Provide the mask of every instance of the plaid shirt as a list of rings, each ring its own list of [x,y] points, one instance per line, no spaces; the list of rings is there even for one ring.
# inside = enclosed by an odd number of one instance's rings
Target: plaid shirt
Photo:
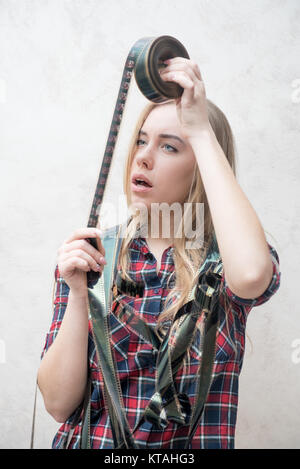
[[[174,279],[167,287],[168,279],[174,270],[173,247],[169,247],[163,252],[160,271],[158,276],[156,270],[156,259],[149,250],[145,238],[134,238],[129,246],[130,262],[129,276],[134,280],[143,282],[145,286],[143,298],[135,298],[120,294],[113,303],[110,317],[111,343],[122,390],[124,405],[130,428],[134,428],[155,391],[155,372],[157,352],[150,343],[128,328],[117,319],[117,309],[125,304],[138,312],[147,323],[155,324],[164,304],[164,300],[172,287]],[[234,448],[234,440],[237,415],[239,378],[243,361],[245,346],[245,328],[248,315],[253,306],[258,306],[266,302],[278,290],[280,283],[279,258],[274,248],[269,244],[270,253],[273,264],[273,275],[270,285],[260,297],[253,299],[243,299],[233,294],[222,276],[222,290],[230,304],[227,327],[225,316],[225,307],[223,294],[219,298],[219,314],[220,320],[217,335],[216,353],[211,387],[203,414],[192,441],[191,449],[207,448],[211,449],[224,448]],[[108,413],[103,397],[103,381],[97,360],[90,322],[89,327],[89,363],[92,380],[91,425],[91,448],[108,449],[114,448]],[[189,426],[170,421],[165,430],[159,430],[148,422],[144,422],[134,433],[135,440],[140,448],[151,449],[165,448],[174,449],[184,448]],[[187,397],[192,408],[196,397],[195,377],[199,364],[200,355],[197,334],[190,350],[190,363],[187,368],[178,370],[174,381],[179,395]],[[43,349],[42,356],[53,342],[61,324],[67,304],[69,288],[61,276],[57,265],[55,270],[56,290],[53,320]],[[53,440],[52,448],[60,448],[64,445],[75,411],[59,429]],[[81,426],[81,421],[76,427],[68,448],[78,449]],[[188,406],[186,412],[187,422],[190,411]],[[237,348],[235,353],[232,340]]]

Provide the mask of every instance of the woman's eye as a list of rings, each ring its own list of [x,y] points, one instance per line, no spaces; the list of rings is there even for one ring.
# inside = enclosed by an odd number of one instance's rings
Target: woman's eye
[[[174,147],[168,144],[164,144],[163,147],[166,147],[167,151],[170,152],[178,152],[178,150]],[[141,139],[139,139],[136,141],[136,145],[139,146],[145,145],[147,142]]]
[[[169,148],[170,149],[171,149],[172,152],[177,152],[177,149],[168,144],[164,144],[164,146]],[[167,150],[169,151],[171,150]]]

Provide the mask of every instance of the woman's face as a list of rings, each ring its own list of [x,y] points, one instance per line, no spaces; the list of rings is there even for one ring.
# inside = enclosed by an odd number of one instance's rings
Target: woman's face
[[[166,203],[170,206],[175,202],[183,203],[188,195],[192,181],[194,168],[196,163],[195,157],[191,146],[185,138],[183,137],[177,115],[175,103],[159,105],[152,110],[142,126],[136,144],[136,150],[132,162],[130,179],[131,189],[131,202],[133,206],[137,205],[141,202],[147,206],[148,211],[151,211],[151,203]],[[152,187],[146,191],[136,191],[145,187],[140,185],[136,186],[132,181],[134,174],[141,174],[147,178],[151,183]]]

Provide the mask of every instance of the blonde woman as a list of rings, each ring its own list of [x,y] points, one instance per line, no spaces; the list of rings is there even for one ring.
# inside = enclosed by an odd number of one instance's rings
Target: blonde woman
[[[125,414],[138,448],[156,449],[163,448],[177,449],[185,447],[196,395],[196,375],[201,359],[201,348],[197,334],[193,337],[182,365],[177,371],[174,380],[177,408],[183,420],[179,422],[165,414],[159,424],[141,418],[156,390],[156,369],[158,352],[152,344],[119,319],[122,309],[127,308],[155,330],[167,332],[177,312],[188,304],[188,294],[197,282],[197,271],[205,262],[209,247],[215,238],[222,263],[222,286],[219,297],[219,319],[212,380],[204,411],[190,444],[190,448],[234,448],[234,442],[238,400],[238,382],[244,356],[246,320],[252,307],[264,303],[278,290],[280,283],[279,261],[277,252],[266,240],[263,228],[251,204],[236,180],[234,142],[230,126],[223,112],[206,97],[204,85],[198,65],[187,59],[177,57],[166,62],[166,67],[161,75],[164,80],[177,82],[184,90],[181,98],[161,104],[149,104],[139,118],[132,138],[124,175],[124,189],[129,207],[145,208],[146,217],[142,218],[134,213],[126,224],[126,236],[123,240],[118,261],[118,273],[123,279],[143,285],[143,297],[134,297],[125,292],[116,291],[110,317],[110,339],[116,370],[120,383]],[[92,392],[90,426],[90,442],[92,448],[107,449],[114,448],[114,438],[103,390],[103,382],[88,317],[87,286],[87,272],[93,270],[101,275],[106,262],[99,229],[80,228],[67,238],[58,251],[57,266],[55,271],[56,291],[52,324],[46,339],[38,375],[38,383],[48,412],[62,425],[53,440],[53,448],[80,448],[82,422],[79,418],[70,439],[69,431],[82,407],[89,372],[92,380]],[[183,231],[182,218],[178,221],[171,210],[168,235],[164,234],[162,214],[150,210],[161,202],[170,207],[174,204],[183,208],[185,204],[204,204],[203,244],[197,248],[187,248],[187,237]],[[148,229],[147,236],[140,230],[146,220],[150,227],[155,212],[158,236]],[[86,239],[93,237],[98,239],[98,251]],[[189,216],[195,223],[198,211],[192,211]]]

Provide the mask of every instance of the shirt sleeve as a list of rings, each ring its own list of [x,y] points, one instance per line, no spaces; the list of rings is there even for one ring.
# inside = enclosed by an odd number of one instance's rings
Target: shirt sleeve
[[[55,277],[54,293],[54,300],[53,304],[54,308],[52,320],[49,331],[46,335],[45,343],[42,351],[41,360],[54,341],[59,331],[67,307],[70,288],[64,280],[59,271],[58,265],[56,265],[54,277]],[[95,358],[96,353],[91,328],[91,321],[89,320],[88,349],[88,357],[91,369],[97,369],[98,365]],[[80,414],[82,410],[82,402],[68,418],[64,424],[73,424],[78,417],[78,413]],[[94,385],[92,380],[91,390],[94,391]]]
[[[56,264],[55,273],[55,284],[54,288],[55,293],[54,304],[53,302],[54,309],[53,316],[49,332],[47,333],[43,350],[41,355],[41,359],[54,341],[55,337],[56,337],[63,319],[64,315],[68,302],[69,288],[60,273],[57,265]]]
[[[261,305],[268,301],[276,292],[279,289],[281,276],[279,261],[279,256],[275,249],[268,243],[270,253],[273,266],[273,275],[270,283],[266,290],[257,298],[249,299],[242,298],[234,294],[230,289],[223,275],[224,291],[227,297],[234,303],[241,306],[244,306],[249,312],[252,307]]]

